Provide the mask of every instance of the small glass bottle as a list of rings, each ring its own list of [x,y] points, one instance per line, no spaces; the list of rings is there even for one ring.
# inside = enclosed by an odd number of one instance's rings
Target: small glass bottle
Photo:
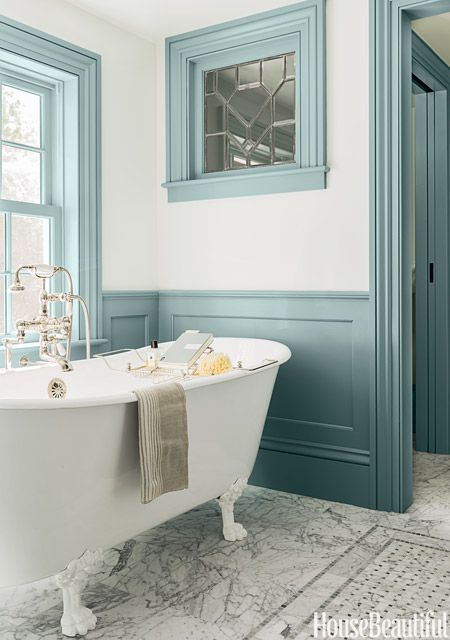
[[[147,356],[147,366],[153,368],[157,368],[159,361],[159,351],[158,342],[155,338],[151,343],[151,347],[148,349]]]

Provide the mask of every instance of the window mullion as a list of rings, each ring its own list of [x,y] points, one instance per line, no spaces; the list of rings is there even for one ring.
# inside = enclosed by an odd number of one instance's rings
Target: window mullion
[[[1,139],[0,143],[14,148],[21,149],[26,151],[30,151],[39,153],[44,154],[42,153],[46,150],[42,147],[44,146],[39,147],[31,146],[26,144],[8,140],[6,139]]]
[[[9,200],[2,200],[0,197],[0,211],[7,211],[21,215],[55,218],[60,218],[62,215],[62,207],[50,205],[45,205],[29,202],[24,202]]]

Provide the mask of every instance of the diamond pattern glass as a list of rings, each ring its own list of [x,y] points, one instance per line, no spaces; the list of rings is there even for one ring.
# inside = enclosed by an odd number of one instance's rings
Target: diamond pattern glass
[[[204,172],[222,171],[295,162],[295,140],[296,136],[295,105],[296,101],[295,52],[278,56],[252,61],[229,67],[206,71],[204,77]]]

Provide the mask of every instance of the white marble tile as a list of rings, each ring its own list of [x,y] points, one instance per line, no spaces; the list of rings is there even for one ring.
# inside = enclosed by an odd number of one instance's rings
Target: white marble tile
[[[395,538],[403,551],[419,541],[429,547],[422,555],[440,560],[434,572],[446,569],[450,537],[450,456],[419,454],[415,456],[415,502],[407,514],[389,514],[250,486],[236,506],[236,517],[248,530],[248,539],[232,544],[221,538],[221,519],[218,505],[213,501],[107,551],[105,565],[100,575],[92,580],[86,592],[86,602],[98,616],[98,628],[88,634],[88,640],[277,640],[309,637],[310,629],[303,626],[315,610],[319,610],[328,602],[358,608],[358,600],[352,600],[351,586],[365,575],[368,595],[379,603],[393,597],[398,587],[394,570],[380,585],[373,581],[374,559],[386,543]],[[52,579],[0,592],[0,640],[62,640],[59,625],[62,607],[59,591]],[[411,599],[420,594],[420,583],[429,578],[429,570],[418,562],[416,568],[409,564]],[[439,605],[430,588],[427,592],[427,606]],[[334,595],[347,582],[349,586],[340,600]]]

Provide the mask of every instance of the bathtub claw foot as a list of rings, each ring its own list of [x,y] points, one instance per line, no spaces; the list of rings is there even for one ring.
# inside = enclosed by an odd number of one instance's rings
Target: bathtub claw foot
[[[247,536],[247,532],[241,524],[235,522],[234,517],[234,504],[241,495],[247,483],[247,479],[238,479],[233,484],[228,491],[223,494],[218,500],[221,509],[223,521],[223,535],[225,540],[232,542],[242,540]]]
[[[88,631],[95,629],[97,620],[96,616],[92,612],[91,610],[85,607],[81,607],[77,610],[77,614],[64,614],[61,619],[61,628],[63,635],[70,637],[81,636],[86,635]]]
[[[62,589],[63,597],[63,615],[61,619],[61,627],[63,635],[70,637],[74,637],[78,635],[82,636],[86,635],[88,631],[95,629],[97,619],[93,612],[88,608],[82,605],[81,598],[82,591],[86,586],[90,575],[96,573],[100,567],[103,555],[101,549],[93,551],[88,550],[79,558],[72,560],[65,570],[55,576],[57,586]]]

